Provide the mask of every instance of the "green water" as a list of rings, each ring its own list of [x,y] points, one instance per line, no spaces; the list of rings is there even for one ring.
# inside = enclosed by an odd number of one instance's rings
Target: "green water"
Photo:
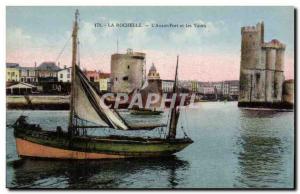
[[[238,108],[236,102],[206,102],[198,104],[197,109],[183,109],[180,120],[180,124],[194,141],[194,143],[174,156],[169,158],[140,159],[89,161],[58,161],[23,159],[18,158],[16,151],[12,128],[7,127],[7,187],[14,188],[79,188],[83,189],[96,188],[293,188],[294,177],[294,112],[288,112],[244,110]],[[50,130],[58,125],[66,128],[68,116],[68,111],[24,111],[8,110],[7,115],[7,124],[12,124],[20,114],[29,115],[30,121],[40,123],[42,127]],[[147,120],[153,122],[164,122],[169,115],[166,113],[160,116],[154,116]],[[143,122],[144,117],[125,115],[131,122]],[[159,134],[158,136],[165,135],[154,130],[146,135]],[[101,131],[106,134],[112,131]],[[145,135],[145,134],[138,133],[134,135]],[[92,133],[102,133],[96,131]]]

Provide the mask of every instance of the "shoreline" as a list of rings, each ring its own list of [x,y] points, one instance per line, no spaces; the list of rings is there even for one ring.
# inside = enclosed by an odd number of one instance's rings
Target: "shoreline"
[[[70,110],[69,99],[68,95],[62,96],[64,95],[32,95],[30,96],[6,96],[6,106],[7,110]],[[202,100],[195,102],[196,104],[210,102],[221,102],[225,103],[230,102],[238,102],[238,107],[247,110],[268,110],[281,111],[285,111],[285,112],[294,110],[294,105],[289,103],[282,103],[278,102],[276,103],[254,102],[249,102],[227,101],[214,101]]]

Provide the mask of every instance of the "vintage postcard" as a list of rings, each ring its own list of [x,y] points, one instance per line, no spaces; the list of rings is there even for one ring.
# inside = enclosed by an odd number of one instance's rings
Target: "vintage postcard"
[[[294,55],[295,7],[281,6],[248,7],[152,6],[6,6],[6,187],[10,189],[295,189],[295,143],[294,70],[295,64]]]

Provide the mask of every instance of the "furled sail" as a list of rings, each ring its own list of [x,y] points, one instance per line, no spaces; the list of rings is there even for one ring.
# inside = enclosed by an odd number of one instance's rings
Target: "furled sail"
[[[102,127],[109,127],[117,129],[125,130],[129,129],[129,128],[125,121],[121,118],[117,112],[106,107],[106,106],[97,93],[93,87],[77,65],[75,67],[75,77],[73,81],[74,86],[73,88],[74,108],[74,112],[75,116],[81,119],[89,121],[94,123]]]

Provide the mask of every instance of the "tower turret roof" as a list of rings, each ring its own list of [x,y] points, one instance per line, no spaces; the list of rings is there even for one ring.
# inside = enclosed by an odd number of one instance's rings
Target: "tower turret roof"
[[[153,62],[152,65],[149,70],[150,71],[155,71],[156,73],[157,70]]]

